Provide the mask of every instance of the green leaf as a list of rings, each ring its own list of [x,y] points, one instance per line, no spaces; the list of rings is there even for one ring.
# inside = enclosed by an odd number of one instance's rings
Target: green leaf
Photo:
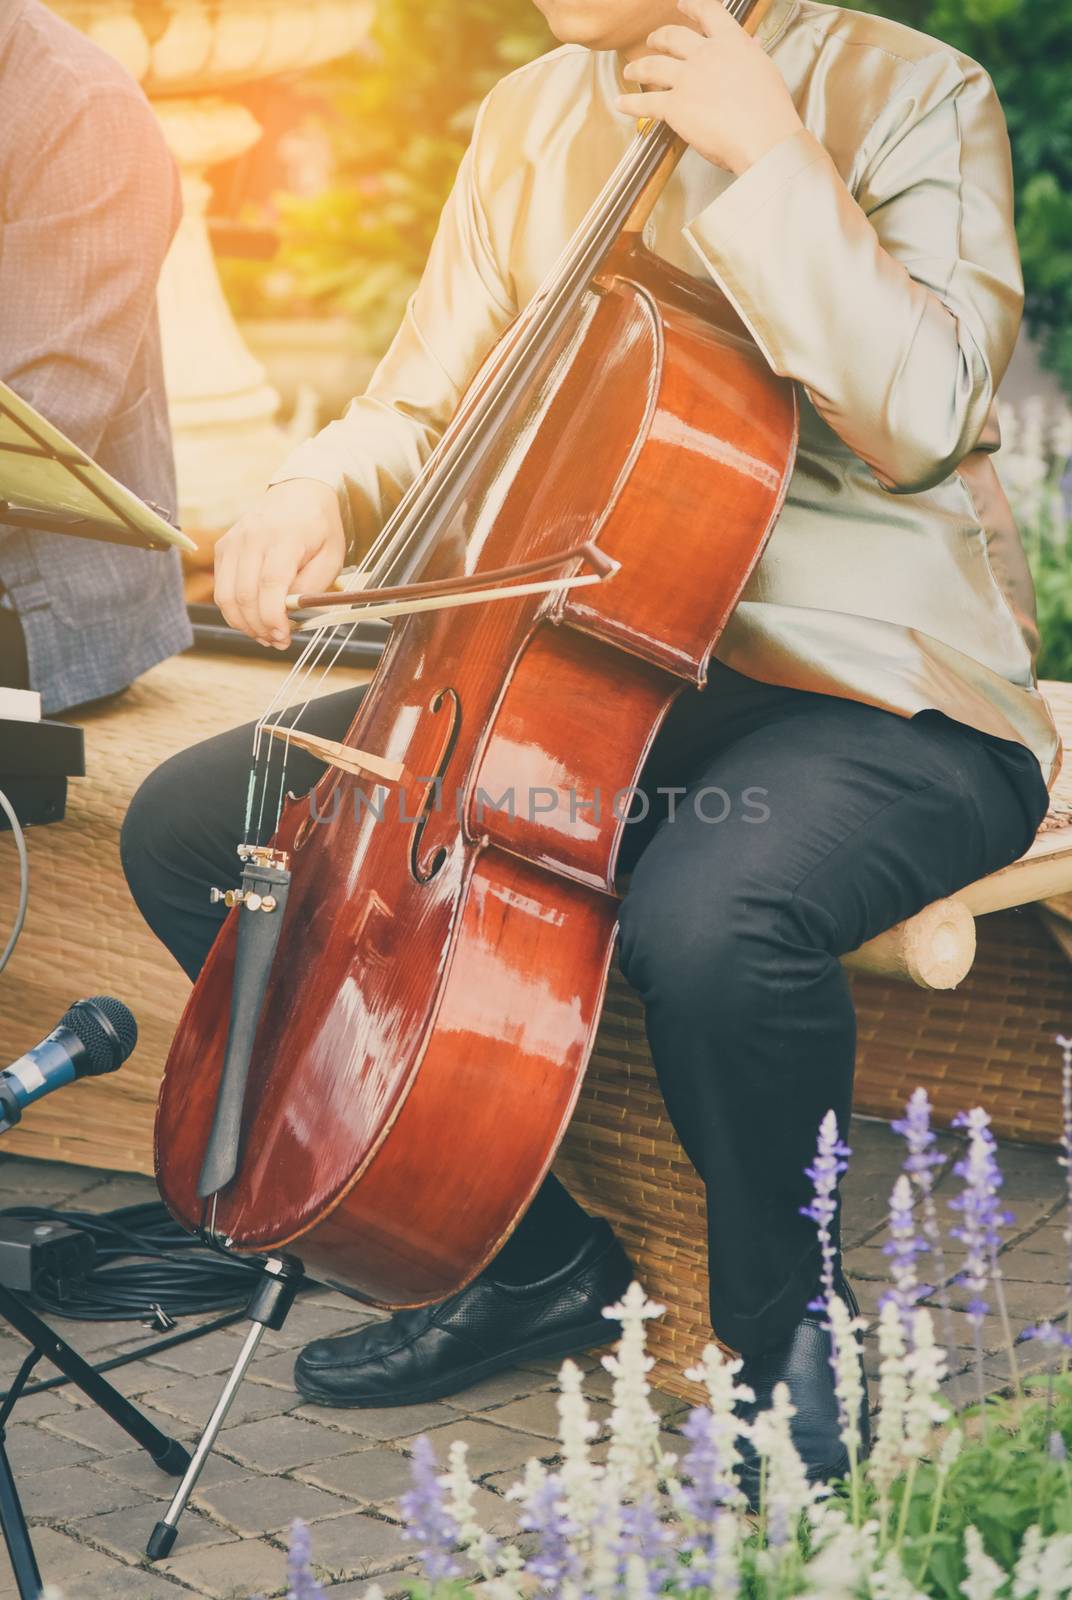
[[[940,1594],[950,1597],[950,1600],[959,1600],[959,1589],[963,1568],[959,1544],[955,1548],[951,1540],[936,1544],[929,1565],[929,1574]]]

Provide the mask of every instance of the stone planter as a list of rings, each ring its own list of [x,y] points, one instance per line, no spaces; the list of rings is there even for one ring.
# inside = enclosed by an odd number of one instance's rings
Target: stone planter
[[[51,0],[54,9],[120,60],[149,93],[182,171],[185,215],[161,278],[159,297],[165,363],[179,478],[180,513],[185,529],[207,548],[261,489],[293,441],[278,425],[279,396],[241,336],[220,286],[204,218],[210,190],[204,175],[212,166],[240,155],[260,138],[260,126],[246,107],[227,98],[228,88],[284,73],[313,67],[355,49],[366,36],[374,14],[374,0]]]
[[[243,341],[264,369],[269,383],[279,396],[285,416],[302,412],[305,397],[311,391],[318,401],[320,425],[340,415],[352,397],[362,392],[376,364],[363,349],[355,327],[345,316],[266,318],[244,318],[239,325]]]

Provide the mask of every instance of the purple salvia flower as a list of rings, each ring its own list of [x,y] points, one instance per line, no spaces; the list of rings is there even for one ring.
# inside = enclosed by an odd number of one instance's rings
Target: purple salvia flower
[[[840,1140],[835,1112],[830,1109],[820,1125],[816,1157],[813,1165],[804,1170],[813,1187],[813,1199],[809,1207],[801,1207],[801,1214],[811,1219],[817,1227],[822,1259],[822,1295],[809,1305],[810,1310],[824,1310],[835,1289],[836,1249],[833,1240],[832,1227],[837,1214],[837,1191],[840,1178],[846,1170],[851,1150]]]
[[[411,1489],[400,1497],[399,1505],[405,1522],[403,1537],[418,1544],[425,1573],[433,1584],[459,1576],[462,1569],[455,1556],[460,1531],[447,1509],[445,1494],[432,1446],[426,1436],[420,1435],[415,1442],[411,1466]]]
[[[808,1305],[808,1310],[825,1312],[831,1345],[830,1365],[836,1374],[839,1356],[836,1339],[830,1319],[829,1307],[835,1296],[835,1278],[837,1251],[833,1237],[833,1225],[837,1215],[839,1180],[846,1170],[851,1151],[840,1138],[835,1112],[831,1108],[820,1123],[816,1157],[812,1166],[804,1171],[813,1184],[813,1199],[811,1205],[801,1209],[801,1214],[816,1222],[822,1262],[821,1275],[822,1293]],[[842,1429],[847,1422],[839,1399],[839,1418]]]
[[[527,1483],[519,1523],[521,1530],[535,1534],[537,1541],[536,1552],[525,1562],[525,1570],[539,1581],[540,1588],[549,1594],[558,1595],[566,1584],[577,1584],[579,1577],[579,1558],[573,1547],[573,1537],[579,1530],[568,1515],[565,1489],[558,1474],[541,1473]]]
[[[925,1088],[917,1087],[908,1100],[905,1117],[890,1124],[893,1130],[904,1138],[908,1148],[903,1167],[920,1201],[922,1220],[920,1232],[929,1249],[937,1283],[949,1369],[956,1370],[953,1352],[955,1343],[941,1226],[939,1222],[934,1195],[935,1182],[947,1159],[938,1146],[932,1123],[932,1108]]]
[[[961,1194],[950,1201],[950,1207],[960,1213],[960,1225],[950,1231],[964,1245],[965,1265],[957,1278],[966,1284],[972,1296],[967,1309],[974,1336],[976,1381],[980,1404],[985,1402],[985,1384],[983,1374],[982,1324],[989,1307],[984,1295],[991,1284],[1003,1324],[1011,1372],[1017,1395],[1021,1392],[1011,1331],[998,1262],[1002,1227],[1013,1219],[999,1207],[999,1194],[1003,1179],[997,1160],[996,1145],[987,1113],[979,1107],[955,1117],[953,1125],[968,1130],[968,1148],[965,1157],[954,1165],[954,1172],[965,1181]]]
[[[931,1124],[931,1107],[926,1090],[919,1086],[908,1099],[905,1118],[891,1122],[891,1129],[905,1139],[909,1151],[902,1165],[916,1188],[923,1192],[932,1192],[935,1172],[945,1164],[946,1157],[937,1147],[936,1137]]]
[[[702,1525],[712,1521],[716,1513],[732,1496],[732,1486],[727,1482],[723,1456],[721,1431],[709,1406],[698,1406],[691,1411],[681,1430],[690,1444],[682,1464],[682,1471],[690,1482],[682,1487],[682,1501],[689,1513]]]
[[[1040,1343],[1045,1348],[1055,1353],[1060,1350],[1062,1358],[1062,1371],[1067,1370],[1068,1351],[1072,1349],[1072,1333],[1058,1327],[1051,1320],[1045,1320],[1037,1325],[1024,1330],[1020,1336],[1020,1341],[1032,1341]],[[1047,1395],[1046,1408],[1047,1416],[1052,1416],[1055,1396],[1054,1368],[1052,1360],[1047,1365]]]
[[[1064,1349],[1072,1349],[1072,1335],[1057,1326],[1051,1321],[1046,1320],[1036,1325],[1025,1329],[1020,1336],[1020,1341],[1036,1341],[1053,1350]]]
[[[929,1250],[929,1243],[917,1232],[912,1186],[908,1175],[902,1174],[897,1180],[891,1195],[888,1224],[890,1239],[882,1248],[889,1258],[892,1287],[881,1297],[880,1306],[888,1300],[897,1305],[904,1325],[906,1337],[911,1338],[914,1306],[929,1290],[919,1284],[916,1269],[917,1258]]]
[[[287,1564],[288,1590],[288,1600],[325,1600],[325,1592],[315,1577],[312,1565],[310,1532],[308,1526],[297,1518],[292,1525]]]
[[[710,1408],[701,1405],[692,1410],[683,1428],[689,1447],[682,1464],[683,1475],[690,1481],[682,1484],[680,1493],[682,1505],[696,1525],[695,1530],[682,1542],[682,1550],[690,1555],[690,1565],[679,1574],[678,1583],[687,1590],[708,1589],[714,1584],[719,1515],[723,1508],[736,1498],[735,1486],[728,1480],[723,1456],[721,1431]]]
[[[1047,1445],[1047,1453],[1050,1459],[1060,1462],[1065,1462],[1068,1458],[1068,1450],[1063,1436],[1059,1430],[1052,1430],[1048,1438]]]
[[[639,1564],[634,1564],[633,1571],[642,1570],[647,1586],[645,1593],[654,1600],[677,1571],[676,1549],[672,1541],[671,1531],[659,1518],[656,1505],[651,1495],[645,1493],[638,1501],[623,1507],[620,1547],[622,1581],[632,1558],[639,1558]]]
[[[968,1315],[977,1328],[990,1307],[983,1297],[991,1281],[994,1262],[999,1249],[1001,1228],[1013,1219],[999,1208],[999,1192],[1003,1181],[996,1157],[996,1144],[985,1112],[978,1108],[955,1118],[952,1126],[966,1128],[969,1136],[967,1155],[954,1166],[955,1173],[965,1181],[961,1194],[950,1201],[950,1207],[960,1213],[961,1221],[951,1232],[965,1247],[965,1265],[959,1276],[974,1296],[968,1307]]]
[[[1067,1370],[1068,1353],[1072,1348],[1072,1334],[1058,1327],[1051,1320],[1045,1320],[1039,1324],[1023,1331],[1018,1342],[1027,1341],[1038,1342],[1051,1352],[1061,1351],[1062,1363],[1062,1371]],[[1047,1365],[1047,1393],[1046,1408],[1047,1416],[1052,1416],[1055,1395],[1054,1368],[1052,1360]]]

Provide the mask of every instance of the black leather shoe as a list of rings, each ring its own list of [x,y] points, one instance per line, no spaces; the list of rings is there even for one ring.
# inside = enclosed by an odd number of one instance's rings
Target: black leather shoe
[[[521,1286],[495,1281],[494,1264],[466,1288],[436,1306],[407,1311],[343,1337],[315,1341],[301,1351],[295,1364],[295,1384],[303,1398],[325,1406],[369,1408],[419,1404],[461,1391],[492,1374],[530,1359],[565,1357],[612,1341],[620,1334],[620,1325],[601,1316],[603,1308],[619,1300],[633,1278],[632,1265],[605,1220],[596,1220],[590,1237],[570,1264],[540,1282]]]
[[[772,1350],[746,1359],[736,1381],[754,1390],[755,1402],[738,1408],[738,1414],[748,1422],[771,1405],[775,1385],[786,1382],[796,1413],[790,1424],[792,1437],[812,1483],[832,1481],[847,1476],[850,1467],[848,1454],[839,1436],[838,1405],[830,1360],[832,1347],[823,1312],[806,1313],[787,1341]],[[757,1510],[760,1490],[759,1461],[746,1440],[740,1447],[744,1458],[739,1480],[753,1510]],[[861,1370],[863,1389],[859,1420],[862,1460],[870,1451],[870,1427],[866,1377]],[[849,1284],[839,1274],[835,1290],[856,1319],[860,1308]]]

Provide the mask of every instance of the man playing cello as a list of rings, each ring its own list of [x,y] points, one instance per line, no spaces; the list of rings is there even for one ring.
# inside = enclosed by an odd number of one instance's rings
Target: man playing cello
[[[507,77],[487,98],[405,323],[362,398],[290,459],[274,485],[217,546],[217,599],[231,623],[269,646],[289,642],[285,596],[324,590],[368,544],[431,451],[483,358],[536,290],[645,115],[665,120],[690,146],[644,232],[654,251],[723,289],[774,371],[798,383],[802,416],[797,465],[777,528],[719,644],[707,692],[683,694],[653,756],[652,777],[676,802],[631,835],[632,876],[620,915],[620,964],[644,1000],[651,1048],[670,1115],[708,1190],[711,1321],[763,1406],[778,1380],[791,1385],[797,1443],[815,1479],[844,1471],[826,1332],[811,1310],[820,1272],[803,1173],[827,1108],[848,1126],[854,1063],[854,1013],[840,957],[879,932],[1023,853],[1045,811],[1059,743],[1032,676],[1036,638],[1030,577],[992,467],[994,398],[1017,336],[1022,299],[1005,120],[985,72],[949,47],[887,20],[805,0],[772,0],[752,38],[713,0],[538,0],[563,47]],[[294,1375],[302,1396],[325,1405],[382,1406],[430,1400],[534,1355],[563,1355],[606,1340],[601,1311],[627,1284],[631,1268],[611,1233],[550,1178],[496,1261],[452,1299],[304,1349]],[[235,881],[250,733],[242,729],[176,756],[139,791],[124,830],[124,864],[145,918],[192,977],[199,970],[224,914],[207,900],[209,884]],[[306,730],[341,739],[353,717],[358,690],[311,705]],[[322,768],[292,753],[291,788],[315,782]],[[729,801],[715,814],[695,802],[714,785]]]

